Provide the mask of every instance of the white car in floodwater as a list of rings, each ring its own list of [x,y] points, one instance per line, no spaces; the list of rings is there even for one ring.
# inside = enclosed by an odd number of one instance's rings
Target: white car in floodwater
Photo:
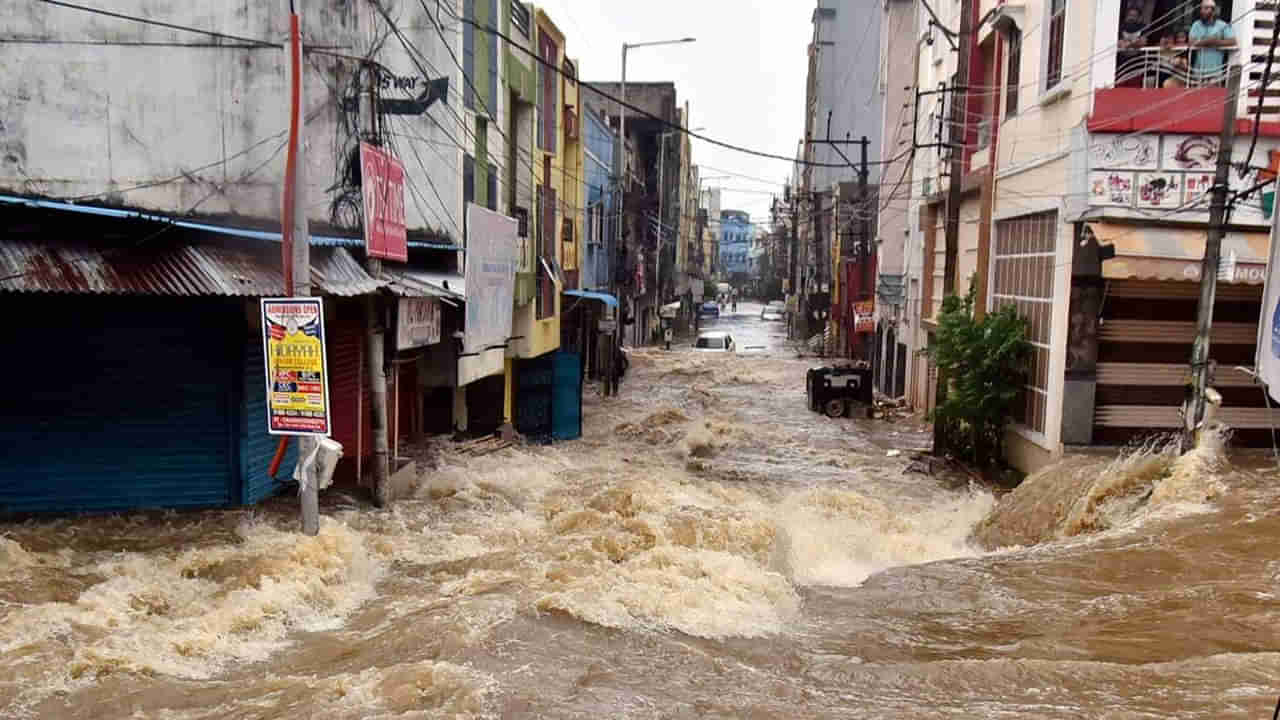
[[[727,332],[719,331],[707,331],[699,334],[694,344],[694,350],[700,352],[734,352],[735,346],[733,339]]]

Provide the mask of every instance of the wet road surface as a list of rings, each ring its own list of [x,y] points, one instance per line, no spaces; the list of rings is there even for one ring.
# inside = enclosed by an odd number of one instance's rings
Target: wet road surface
[[[928,446],[920,424],[825,418],[805,410],[803,372],[819,360],[799,359],[784,346],[785,325],[760,321],[758,304],[741,303],[738,314],[702,325],[766,350],[731,354],[636,350],[620,398],[605,400],[588,391],[584,438],[552,447],[519,447],[476,458],[446,451],[415,497],[384,512],[328,497],[320,537],[300,538],[290,498],[248,510],[52,519],[0,525],[0,716],[20,718],[542,718],[1068,718],[1269,717],[1280,681],[1278,474],[1261,459],[1229,466],[1208,455],[1179,460],[1153,449],[1124,459],[1071,458],[999,501],[988,492],[907,471],[907,457],[886,457],[887,449]]]

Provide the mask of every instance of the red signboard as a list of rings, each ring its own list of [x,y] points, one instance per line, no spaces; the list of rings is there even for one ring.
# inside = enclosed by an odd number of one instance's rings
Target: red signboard
[[[870,301],[855,302],[853,305],[855,333],[870,333],[875,332],[874,301]]]
[[[407,243],[405,219],[404,186],[404,167],[400,161],[381,148],[362,142],[360,146],[362,190],[364,213],[364,241],[368,256],[403,262],[407,261]]]

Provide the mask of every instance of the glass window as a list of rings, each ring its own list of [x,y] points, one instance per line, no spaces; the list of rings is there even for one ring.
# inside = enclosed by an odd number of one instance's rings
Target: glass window
[[[1018,111],[1018,93],[1021,56],[1022,31],[1014,26],[1007,35],[1008,51],[1008,61],[1006,91],[1006,116],[1016,115]]]
[[[1065,39],[1066,0],[1050,0],[1049,9],[1048,55],[1046,66],[1046,89],[1053,88],[1062,81],[1063,69],[1063,59]]]

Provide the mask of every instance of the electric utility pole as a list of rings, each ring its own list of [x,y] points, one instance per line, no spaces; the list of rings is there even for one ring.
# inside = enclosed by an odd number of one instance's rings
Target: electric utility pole
[[[969,70],[969,59],[973,46],[972,22],[973,0],[961,0],[959,36],[956,81],[952,88],[950,132],[952,141],[948,143],[951,154],[948,198],[946,208],[943,298],[955,294],[958,253],[958,237],[964,166],[964,153],[967,125],[967,90]],[[946,449],[946,434],[943,421],[934,420],[934,454]],[[937,378],[936,403],[940,406],[946,397],[947,379],[940,370]]]
[[[859,188],[859,214],[860,240],[859,251],[862,256],[862,293],[870,293],[874,298],[873,280],[871,269],[871,261],[874,256],[874,244],[871,237],[868,186],[869,172],[868,157],[869,139],[864,134],[860,141],[860,167],[858,176]],[[865,340],[858,344],[866,361],[871,362],[871,343]],[[857,316],[855,312],[852,331],[857,335]],[[864,299],[855,297],[855,302]]]
[[[1214,184],[1212,190],[1209,225],[1204,255],[1202,260],[1197,320],[1197,334],[1193,347],[1190,366],[1192,382],[1190,405],[1185,412],[1185,425],[1181,449],[1185,452],[1194,446],[1197,428],[1204,415],[1209,378],[1209,362],[1210,340],[1222,241],[1226,222],[1229,175],[1235,131],[1236,110],[1241,82],[1241,67],[1234,64],[1229,67],[1226,100],[1224,104]]]
[[[286,188],[282,219],[282,259],[286,293],[291,297],[303,297],[311,295],[309,255],[309,226],[306,219],[307,208],[304,153],[305,115],[302,110],[305,105],[303,97],[302,50],[300,23],[302,0],[288,0],[286,4],[289,19],[290,31],[285,47],[289,57],[290,87],[289,103],[290,119],[289,153],[286,164]],[[305,535],[314,536],[319,533],[318,482],[313,467],[304,465],[303,461],[314,449],[317,441],[313,436],[298,436],[298,461],[300,505],[302,530]],[[283,438],[276,457],[282,457],[287,438]]]

